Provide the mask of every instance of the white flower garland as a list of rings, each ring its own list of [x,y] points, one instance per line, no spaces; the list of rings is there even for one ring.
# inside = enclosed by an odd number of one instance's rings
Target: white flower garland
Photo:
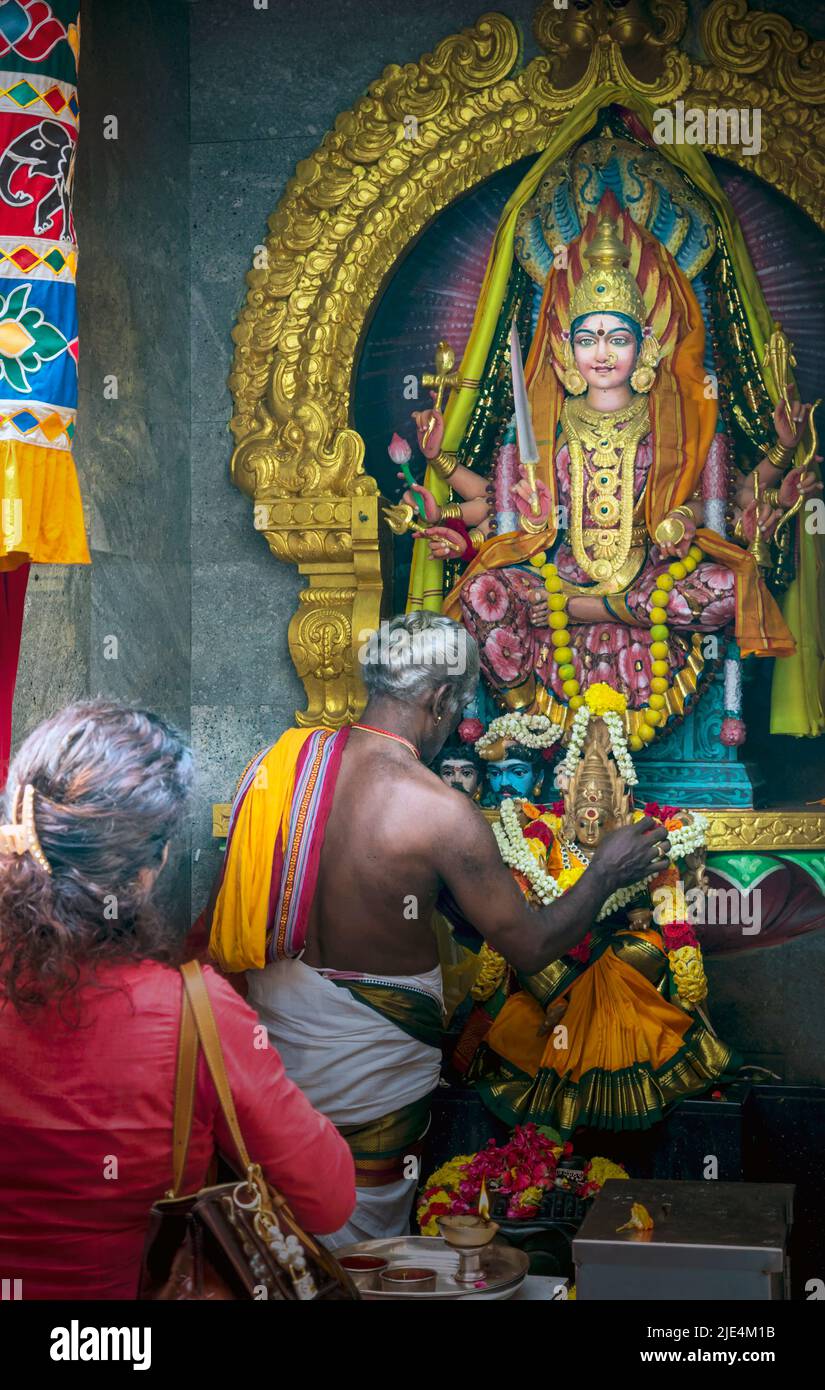
[[[491,746],[502,738],[510,739],[528,748],[541,749],[553,746],[560,738],[563,731],[561,726],[554,724],[544,715],[525,715],[512,711],[493,720],[484,734],[477,740],[475,747],[478,751]]]
[[[724,676],[724,710],[726,715],[733,717],[740,717],[742,708],[742,688],[741,665],[737,655],[736,657],[726,657],[723,668]]]
[[[503,861],[510,867],[524,875],[534,893],[545,907],[561,895],[562,891],[556,879],[541,868],[529,848],[522,831],[515,802],[508,798],[500,804],[500,821],[492,826]]]
[[[524,876],[536,897],[545,907],[562,895],[562,891],[556,878],[540,866],[528,846],[518,817],[517,803],[508,797],[500,805],[500,821],[492,826],[503,861]],[[706,817],[698,813],[692,813],[690,822],[668,834],[670,847],[667,857],[671,864],[704,845],[709,822]],[[597,915],[596,920],[601,921],[634,899],[661,870],[655,868],[644,879],[619,889],[609,896]]]
[[[609,730],[611,747],[619,772],[628,786],[635,786],[638,782],[638,778],[627,743],[622,715],[614,710],[609,710],[597,717],[603,718]],[[564,778],[572,778],[581,757],[581,752],[591,717],[591,712],[585,703],[575,713],[565,758],[556,769],[557,779],[560,773]]]
[[[669,858],[673,861],[693,853],[706,843],[706,837],[709,826],[709,819],[698,812],[691,812],[689,822],[683,824],[682,828],[667,832],[671,847]]]

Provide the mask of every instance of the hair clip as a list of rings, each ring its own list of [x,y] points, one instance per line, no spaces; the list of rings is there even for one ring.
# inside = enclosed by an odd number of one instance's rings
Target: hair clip
[[[28,853],[46,874],[51,875],[52,869],[39,841],[34,818],[34,786],[28,782],[22,790],[22,809],[20,795],[21,789],[19,785],[15,793],[12,809],[12,821],[0,827],[0,843],[4,842],[9,851],[18,855]]]

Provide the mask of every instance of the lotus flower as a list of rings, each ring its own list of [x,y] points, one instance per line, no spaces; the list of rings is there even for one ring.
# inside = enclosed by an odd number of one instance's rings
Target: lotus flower
[[[412,454],[412,449],[408,442],[395,432],[388,447],[388,453],[393,463],[399,466],[402,466],[410,461]]]

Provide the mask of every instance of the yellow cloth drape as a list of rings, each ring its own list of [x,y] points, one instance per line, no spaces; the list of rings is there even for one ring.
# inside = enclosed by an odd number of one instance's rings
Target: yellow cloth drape
[[[294,788],[296,764],[302,746],[315,731],[311,729],[288,729],[260,761],[256,771],[254,784],[243,799],[228,842],[222,883],[214,907],[209,950],[225,973],[233,973],[252,968],[263,968],[266,963],[266,936],[273,863],[279,839],[281,850],[286,842]]]
[[[90,557],[85,531],[80,491],[74,463],[70,452],[10,440],[0,441],[0,497],[2,501],[2,517],[0,527],[0,571],[12,570],[29,561],[46,564],[89,564]]]
[[[514,994],[503,1006],[486,1038],[492,1050],[532,1077],[542,1067],[577,1081],[594,1068],[616,1073],[640,1063],[650,1065],[654,1072],[663,1067],[679,1050],[693,1019],[684,1011],[668,1002],[648,979],[608,949],[570,986],[568,1007],[562,1019],[568,1046],[558,1047],[561,1036],[537,1036],[545,1014],[537,1002],[525,991]]]
[[[461,377],[481,379],[512,267],[515,224],[522,207],[534,194],[549,165],[580,141],[592,128],[600,111],[614,102],[634,111],[649,131],[654,128],[653,108],[642,96],[615,83],[606,83],[590,92],[561,125],[510,198],[502,214],[489,259],[470,337],[460,369]],[[772,700],[772,729],[773,733],[814,734],[825,728],[825,718],[819,688],[825,639],[818,622],[818,575],[821,568],[822,537],[809,535],[800,527],[800,572],[783,603],[784,616],[797,647],[777,665]],[[675,145],[668,148],[668,157],[697,186],[715,209],[730,257],[757,355],[760,361],[771,329],[771,319],[738,222],[703,153],[694,145]],[[415,541],[407,609],[424,608],[441,611],[443,563],[429,559],[425,541]],[[715,541],[706,530],[700,537],[708,551],[737,571],[739,598],[739,622],[743,621],[743,591],[754,596],[756,575],[745,571],[750,559],[726,542]],[[452,392],[445,416],[445,449],[455,449],[460,442],[477,396],[477,388],[460,388]],[[774,602],[763,589],[762,604],[756,606],[753,627],[770,638],[763,646],[769,654],[789,651],[790,645],[775,628]],[[446,498],[447,486],[429,466],[424,481],[440,502]],[[774,403],[779,393],[768,369],[763,369],[766,388]],[[483,548],[501,547],[504,538],[498,538]],[[754,633],[745,635],[745,649],[753,649],[748,640]]]

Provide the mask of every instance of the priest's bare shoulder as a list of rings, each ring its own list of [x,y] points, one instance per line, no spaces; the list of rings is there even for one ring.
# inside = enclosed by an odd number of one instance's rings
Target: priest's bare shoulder
[[[456,727],[474,691],[478,675],[478,653],[471,635],[447,618],[423,613],[395,619],[364,669],[369,698],[363,717],[352,727],[343,756],[325,834],[304,959],[309,966],[392,975],[414,975],[432,970],[438,962],[430,918],[440,896],[447,896],[467,920],[520,970],[538,971],[585,936],[604,900],[619,886],[641,879],[661,854],[665,832],[646,821],[606,835],[588,870],[562,900],[539,910],[528,904],[502,860],[487,820],[468,797],[446,785],[428,766]]]

